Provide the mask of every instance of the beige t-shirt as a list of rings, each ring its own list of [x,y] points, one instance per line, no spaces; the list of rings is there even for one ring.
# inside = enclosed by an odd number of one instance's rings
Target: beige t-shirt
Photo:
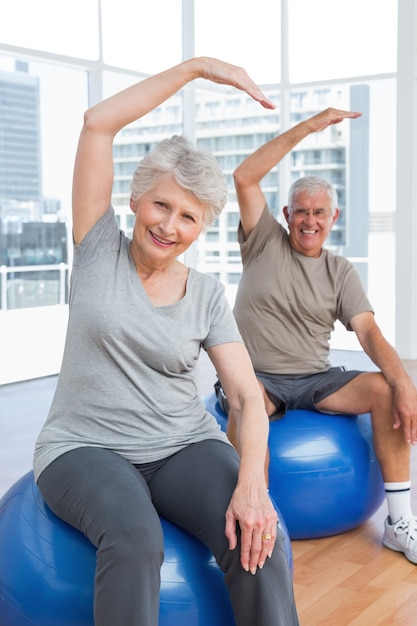
[[[299,253],[290,246],[287,231],[276,220],[266,206],[259,222],[246,241],[240,224],[238,233],[243,265],[243,271],[237,294],[234,311],[239,329],[250,354],[255,370],[259,372],[281,374],[296,374],[322,372],[329,368],[329,340],[336,320],[340,320],[349,331],[349,321],[360,312],[373,311],[357,272],[348,260],[325,249],[319,258],[312,258]]]

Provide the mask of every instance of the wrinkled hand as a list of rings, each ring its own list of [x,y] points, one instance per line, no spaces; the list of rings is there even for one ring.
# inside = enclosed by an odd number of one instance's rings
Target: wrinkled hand
[[[394,429],[402,428],[405,440],[412,445],[417,445],[417,390],[412,381],[407,380],[394,389]]]
[[[310,128],[310,132],[316,132],[321,131],[331,125],[339,123],[348,118],[353,119],[361,116],[363,114],[359,112],[352,112],[343,110],[339,110],[334,108],[329,108],[312,117],[308,121]]]
[[[275,106],[265,95],[249,76],[244,68],[237,66],[209,57],[201,57],[202,65],[200,72],[200,77],[214,82],[220,84],[224,84],[233,86],[245,92],[267,109],[274,109]]]
[[[264,484],[241,487],[237,486],[226,513],[226,523],[225,532],[229,542],[229,550],[235,550],[237,543],[236,523],[238,523],[241,531],[241,551],[240,560],[244,570],[255,574],[258,568],[262,569],[267,558],[271,556],[276,541],[278,517]]]

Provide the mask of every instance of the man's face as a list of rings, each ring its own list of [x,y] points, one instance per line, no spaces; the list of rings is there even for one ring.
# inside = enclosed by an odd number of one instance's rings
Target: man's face
[[[283,212],[289,227],[289,240],[292,247],[300,253],[312,257],[319,257],[324,243],[333,226],[339,215],[339,209],[334,209],[332,213],[330,200],[327,193],[323,191],[311,195],[301,192],[295,196],[292,207],[284,207]]]

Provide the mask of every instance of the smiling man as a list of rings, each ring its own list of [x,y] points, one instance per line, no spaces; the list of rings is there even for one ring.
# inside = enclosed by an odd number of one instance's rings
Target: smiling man
[[[323,245],[339,214],[336,191],[328,182],[316,177],[305,177],[294,182],[289,191],[288,205],[283,208],[289,231],[278,223],[267,206],[260,181],[296,144],[308,135],[349,118],[355,119],[361,114],[330,108],[302,122],[262,146],[240,164],[233,175],[240,211],[239,239],[243,268],[234,309],[238,326],[249,352],[264,398],[267,412],[271,419],[282,417],[288,409],[309,409],[328,413],[371,414],[375,452],[380,463],[384,480],[388,507],[383,540],[385,546],[403,553],[412,562],[417,564],[417,520],[411,510],[410,487],[410,445],[417,444],[417,391],[394,348],[387,342],[375,321],[373,310],[356,271],[348,260],[325,249]],[[340,320],[347,330],[355,332],[362,347],[381,371],[375,372],[348,371],[342,367],[331,367],[329,342],[336,320]],[[223,409],[229,413],[228,434],[233,444],[237,441],[236,422],[220,386],[216,385],[218,398]]]

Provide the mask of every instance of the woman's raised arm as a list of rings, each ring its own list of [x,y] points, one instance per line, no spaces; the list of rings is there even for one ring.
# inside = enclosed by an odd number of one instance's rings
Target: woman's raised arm
[[[84,115],[84,121],[79,140],[74,169],[73,188],[73,234],[75,243],[80,243],[88,232],[103,214],[110,204],[114,173],[112,149],[114,137],[122,128],[150,112],[177,92],[189,82],[197,78],[202,78],[221,84],[229,85],[244,91],[267,109],[274,106],[250,78],[244,69],[209,57],[199,57],[191,59],[144,80],[108,98],[87,110]]]

